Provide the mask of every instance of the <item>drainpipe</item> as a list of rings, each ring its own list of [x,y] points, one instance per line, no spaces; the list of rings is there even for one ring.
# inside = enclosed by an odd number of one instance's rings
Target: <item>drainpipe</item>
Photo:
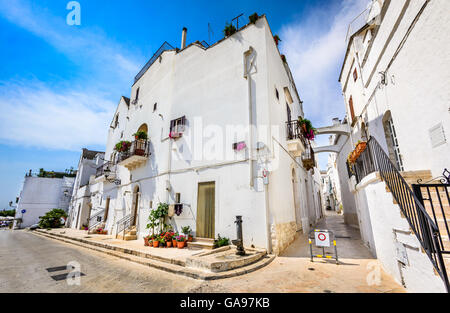
[[[253,163],[254,165],[253,156],[253,113],[252,106],[251,79],[251,75],[250,73],[252,64],[248,65],[248,60],[250,56],[254,50],[251,46],[248,50],[244,52],[244,78],[247,79],[248,85],[248,92],[249,114],[249,162],[250,168],[249,172],[250,180],[250,187],[252,188],[254,187],[253,174]]]

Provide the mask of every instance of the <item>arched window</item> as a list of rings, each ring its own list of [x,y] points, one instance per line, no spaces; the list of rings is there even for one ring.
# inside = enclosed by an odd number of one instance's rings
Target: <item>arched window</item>
[[[142,132],[146,132],[148,135],[148,128],[147,124],[143,124],[139,127],[138,132],[144,131]]]

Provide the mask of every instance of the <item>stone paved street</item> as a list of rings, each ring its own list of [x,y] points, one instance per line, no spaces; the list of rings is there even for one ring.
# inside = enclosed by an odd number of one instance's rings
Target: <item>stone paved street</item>
[[[345,226],[341,216],[334,215],[328,217],[317,227],[333,229],[337,232],[341,265],[336,266],[332,260],[328,261],[318,260],[312,264],[309,259],[309,253],[306,237],[302,235],[279,257],[266,267],[250,274],[232,278],[207,282],[165,272],[80,247],[37,236],[26,231],[16,231],[4,230],[0,231],[0,265],[3,269],[0,275],[0,292],[164,292],[334,292],[404,292],[403,288],[382,271],[377,260],[373,259],[360,240],[358,230]],[[55,281],[50,277],[67,271],[48,273],[47,268],[66,266],[71,260],[80,263],[82,273],[86,275],[82,277],[80,286],[69,286],[65,280]],[[381,280],[379,285],[368,286],[366,277],[375,268],[380,268]]]

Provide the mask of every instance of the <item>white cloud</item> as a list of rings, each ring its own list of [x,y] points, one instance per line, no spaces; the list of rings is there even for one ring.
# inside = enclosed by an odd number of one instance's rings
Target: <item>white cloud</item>
[[[304,103],[305,115],[318,127],[330,125],[333,117],[343,118],[345,114],[345,107],[338,78],[346,50],[346,44],[345,40],[349,23],[366,8],[370,0],[344,0],[336,4],[331,4],[327,7],[312,9],[307,17],[284,26],[281,31],[281,49],[286,56],[295,80],[298,89]],[[321,136],[316,140],[319,146],[328,145],[328,136]],[[326,164],[327,154],[321,154],[319,158],[322,169]]]
[[[106,37],[100,29],[84,26],[79,27],[66,25],[65,12],[60,16],[52,16],[48,10],[28,0],[0,0],[0,17],[42,39],[80,67],[79,76],[66,81],[55,83],[42,82],[37,79],[5,82],[0,82],[0,142],[12,145],[22,145],[50,149],[58,149],[78,151],[81,147],[104,146],[107,138],[108,126],[121,95],[118,91],[128,92],[134,77],[140,69],[138,59],[143,59],[135,49],[131,52],[120,44]]]
[[[65,91],[58,93],[53,91],[40,82],[28,82],[0,83],[0,141],[8,144],[30,146],[51,149],[60,149],[76,151],[85,146],[103,146],[107,137],[108,126],[113,115],[116,103],[111,102],[94,93],[86,93],[75,91]]]

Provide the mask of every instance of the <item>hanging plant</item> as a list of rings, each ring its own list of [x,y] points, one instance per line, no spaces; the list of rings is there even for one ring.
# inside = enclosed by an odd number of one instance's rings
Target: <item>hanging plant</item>
[[[130,149],[131,145],[131,142],[129,141],[121,141],[115,145],[115,150],[119,152],[126,152]]]
[[[228,37],[234,34],[237,30],[235,26],[231,24],[227,23],[223,31],[226,38],[227,37]]]
[[[313,127],[311,122],[310,120],[299,117],[299,125],[301,126],[304,137],[308,139],[309,140],[314,140],[317,133],[317,130]]]
[[[285,55],[281,55],[281,58],[284,63],[287,63],[286,56]]]

